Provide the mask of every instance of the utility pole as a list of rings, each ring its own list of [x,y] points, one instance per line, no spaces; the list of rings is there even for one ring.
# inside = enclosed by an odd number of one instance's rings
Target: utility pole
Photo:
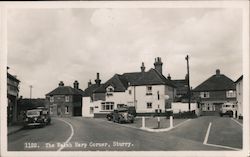
[[[32,92],[33,85],[32,87],[32,85],[28,86],[30,87],[30,106],[31,104]]]
[[[191,99],[190,85],[190,80],[189,67],[189,56],[187,55],[185,59],[187,60],[187,75],[188,89],[188,106],[189,112],[191,109],[191,105],[190,107]]]

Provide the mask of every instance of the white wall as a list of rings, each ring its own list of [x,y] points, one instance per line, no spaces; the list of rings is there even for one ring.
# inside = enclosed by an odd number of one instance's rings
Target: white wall
[[[82,100],[82,117],[93,117],[94,116],[93,112],[91,115],[90,111],[90,107],[94,107],[92,101],[91,103],[91,98],[89,97],[83,97]]]
[[[238,82],[237,81],[236,88],[236,96],[238,109],[237,112],[238,116],[243,116],[243,82],[242,80]]]
[[[147,88],[145,87],[147,86],[137,86],[135,87],[136,93],[136,101],[137,99],[136,108],[136,112],[139,113],[144,113],[155,112],[155,109],[158,109],[158,104],[159,106],[159,108],[163,111],[161,112],[165,112],[165,86],[163,85],[153,85],[152,88],[152,95],[146,95]],[[152,108],[147,108],[147,102],[151,102],[152,104]],[[158,95],[157,93],[159,90],[160,100],[158,100]]]
[[[172,106],[173,113],[177,113],[187,111],[189,111],[188,107],[188,103],[174,102],[173,101]],[[196,103],[191,103],[190,105],[191,109],[192,110],[190,111],[195,110],[195,112],[199,117],[200,113],[200,109],[198,109],[198,104]]]

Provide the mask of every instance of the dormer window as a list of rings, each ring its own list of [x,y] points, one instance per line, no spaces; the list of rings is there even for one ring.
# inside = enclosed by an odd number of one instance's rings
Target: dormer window
[[[114,88],[115,87],[109,86],[106,88],[106,90],[107,94],[106,92],[107,96],[113,96]]]
[[[230,90],[226,92],[226,97],[229,98],[235,98],[236,96],[236,92],[232,90]]]
[[[152,95],[152,86],[146,86],[146,95]]]
[[[210,97],[209,92],[201,92],[200,95],[201,98],[209,98]]]

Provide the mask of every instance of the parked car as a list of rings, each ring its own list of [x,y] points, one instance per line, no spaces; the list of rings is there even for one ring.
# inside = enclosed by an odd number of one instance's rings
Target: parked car
[[[221,117],[225,115],[227,115],[231,117],[233,117],[234,112],[237,110],[237,105],[236,105],[232,103],[227,103],[229,102],[225,103],[222,105],[222,107],[220,111],[220,115]]]
[[[49,114],[49,112],[46,108],[42,107],[40,107],[35,109],[29,110],[28,109],[25,116],[25,120],[24,123],[25,127],[32,126],[43,126],[47,125],[51,123],[51,118]]]
[[[115,109],[113,112],[113,122],[123,123],[124,122],[129,123],[133,123],[134,121],[134,117],[133,115],[129,113],[127,108],[117,108],[119,109]]]
[[[109,115],[108,113],[106,117],[108,121],[109,121],[113,120],[113,116],[114,112],[113,111],[109,113]]]

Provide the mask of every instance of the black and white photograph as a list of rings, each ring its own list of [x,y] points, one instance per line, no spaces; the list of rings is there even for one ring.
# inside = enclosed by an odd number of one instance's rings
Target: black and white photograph
[[[150,155],[161,156],[249,156],[249,7],[248,1],[235,2],[206,2],[202,1],[174,2],[85,2],[79,3],[52,3],[17,3],[9,3],[1,8],[1,104],[1,152],[4,157],[23,155],[32,156],[51,156],[55,155],[72,156],[104,155],[113,156],[144,156]]]

